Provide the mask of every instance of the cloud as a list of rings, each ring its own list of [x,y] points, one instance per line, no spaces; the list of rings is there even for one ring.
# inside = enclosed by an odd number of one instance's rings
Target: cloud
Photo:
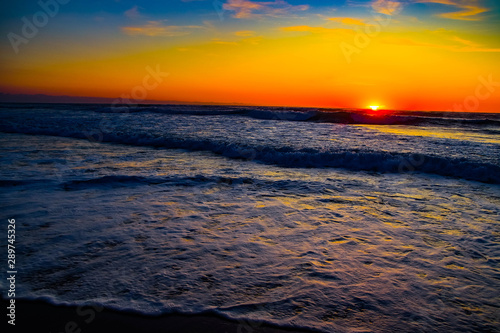
[[[130,9],[124,12],[124,15],[129,18],[131,19],[135,19],[143,17],[142,16],[139,12],[139,7],[137,6],[135,6]]]
[[[472,41],[466,40],[461,38],[457,36],[454,36],[450,38],[451,40],[467,46],[476,48],[479,47],[480,47],[480,45]]]
[[[372,7],[375,12],[380,13],[388,15],[392,15],[396,14],[400,12],[402,8],[402,4],[401,3],[397,1],[383,0],[376,0],[372,2]]]
[[[255,37],[251,37],[243,39],[242,38],[242,42],[250,44],[257,45],[265,38],[261,36],[257,36]]]
[[[369,25],[362,19],[353,18],[347,17],[334,17],[332,18],[328,18],[328,20],[339,22],[345,25],[357,25],[364,26]]]
[[[500,48],[490,48],[482,46],[482,45],[472,41],[461,38],[457,36],[454,36],[449,39],[460,44],[463,44],[460,46],[456,46],[456,51],[469,52],[500,52]]]
[[[160,21],[150,21],[146,24],[141,26],[136,26],[122,27],[123,32],[129,35],[157,36],[173,37],[187,35],[191,33],[193,29],[202,29],[205,27],[199,26],[185,26],[165,25]]]
[[[301,25],[299,26],[295,26],[283,27],[279,29],[286,32],[305,32],[329,34],[334,33],[343,33],[354,34],[353,30],[349,29],[333,28],[317,27],[313,27],[305,25]]]
[[[461,20],[470,20],[468,21],[481,20],[476,15],[489,11],[489,9],[481,6],[480,5],[478,0],[418,0],[415,2],[422,3],[434,3],[447,5],[456,7],[459,11],[450,12],[437,15],[444,18],[452,19]]]
[[[406,46],[420,46],[424,47],[442,49],[455,52],[500,52],[500,48],[492,48],[486,47],[472,41],[466,40],[461,38],[454,36],[448,39],[456,43],[452,45],[442,43],[438,44],[417,41],[407,38],[386,37],[380,40],[383,42],[389,44],[401,45]]]
[[[304,11],[308,9],[309,5],[291,5],[283,0],[276,0],[272,2],[260,2],[245,0],[229,0],[223,5],[223,9],[234,12],[233,17],[242,19],[247,18],[252,18],[266,16],[272,16],[274,17],[284,15],[292,11]]]
[[[224,41],[218,38],[212,38],[211,43],[215,44],[228,45],[238,45],[238,43],[233,41]]]
[[[245,31],[237,31],[234,33],[236,36],[243,37],[249,37],[254,36],[255,32],[253,31],[247,30],[243,30]]]

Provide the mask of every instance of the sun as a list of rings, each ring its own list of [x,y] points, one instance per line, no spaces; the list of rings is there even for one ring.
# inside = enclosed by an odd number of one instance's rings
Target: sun
[[[372,105],[368,107],[370,108],[374,111],[377,111],[378,110],[380,106],[376,105]]]

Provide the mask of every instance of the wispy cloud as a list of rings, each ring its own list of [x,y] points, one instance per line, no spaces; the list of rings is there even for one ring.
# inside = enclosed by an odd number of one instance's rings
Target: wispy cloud
[[[234,33],[236,36],[243,37],[250,37],[255,35],[255,31],[245,30],[241,31],[237,31]]]
[[[362,19],[346,17],[333,17],[327,19],[335,22],[339,22],[345,25],[355,25],[364,26],[369,25]]]
[[[211,43],[215,44],[228,45],[238,45],[238,43],[233,41],[225,41],[218,38],[212,38]]]
[[[139,11],[139,7],[137,6],[135,6],[130,9],[124,12],[124,15],[128,18],[133,19],[137,19],[142,17],[142,16]]]
[[[480,46],[481,45],[472,41],[461,38],[457,36],[452,36],[450,39],[453,41],[458,42],[456,43],[462,44],[469,47],[475,48],[479,48]]]
[[[229,0],[222,6],[226,10],[234,12],[233,17],[242,19],[249,18],[253,18],[265,16],[273,16],[273,17],[285,15],[293,11],[304,11],[308,9],[309,5],[292,5],[283,0],[277,0],[270,2],[261,2],[245,0]]]
[[[328,34],[336,33],[340,33],[345,34],[345,33],[352,34],[354,33],[354,31],[350,29],[336,28],[314,27],[313,27],[306,25],[301,25],[297,26],[293,26],[285,27],[280,28],[281,31],[290,32],[304,32]]]
[[[473,21],[482,19],[476,15],[489,11],[489,9],[481,6],[478,0],[418,0],[415,2],[422,3],[431,3],[442,4],[452,6],[459,10],[451,12],[439,14],[438,16],[445,18],[451,19],[462,20],[466,20]]]
[[[239,45],[250,44],[257,45],[265,38],[262,36],[254,36],[254,32],[253,31],[249,31],[248,32],[253,34],[245,34],[247,31],[239,31],[243,34],[237,34],[240,32],[236,32],[235,35],[239,37],[244,37],[237,40],[238,41],[232,40],[234,41],[223,40],[219,38],[212,38],[211,42],[212,44],[233,45]]]
[[[186,26],[168,25],[164,25],[162,21],[150,21],[146,24],[141,26],[134,26],[122,27],[122,31],[129,35],[157,36],[171,37],[187,35],[191,33],[195,29],[202,29],[205,27],[199,26]]]
[[[372,9],[378,13],[389,15],[394,15],[399,13],[402,9],[402,5],[399,1],[383,0],[376,0],[372,2]]]
[[[455,52],[500,52],[500,48],[496,48],[486,47],[478,43],[455,36],[448,39],[454,42],[452,45],[443,43],[436,44],[436,43],[421,42],[408,38],[386,37],[381,40],[383,42],[389,44],[401,45],[406,46],[419,46],[423,47],[432,48],[442,49]]]

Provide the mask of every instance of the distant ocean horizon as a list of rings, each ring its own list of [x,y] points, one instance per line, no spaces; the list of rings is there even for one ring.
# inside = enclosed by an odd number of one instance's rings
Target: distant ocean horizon
[[[153,106],[174,106],[179,105],[190,106],[222,106],[235,107],[239,106],[246,107],[292,108],[297,110],[302,109],[333,110],[360,111],[368,111],[370,107],[351,107],[331,105],[330,106],[322,105],[265,104],[263,105],[257,103],[239,102],[201,101],[167,100],[147,99],[141,100],[129,99],[122,97],[106,97],[84,96],[58,95],[36,94],[22,94],[0,93],[0,104],[36,104],[40,105],[47,104],[96,104],[112,106],[120,105],[130,107]],[[399,109],[380,107],[386,111],[403,112],[420,112],[429,113],[439,112],[464,114],[473,113],[494,113],[492,114],[500,113],[500,110],[484,110],[478,109],[468,110],[462,105],[451,105],[446,109],[432,109],[422,110],[413,108],[409,109]]]
[[[0,103],[0,197],[3,217],[16,218],[20,240],[18,258],[24,269],[18,284],[20,298],[47,300],[55,304],[100,304],[113,309],[148,314],[213,312],[236,320],[260,320],[285,327],[309,328],[327,332],[495,331],[499,327],[500,161],[500,113],[303,108],[232,105],[95,104]]]

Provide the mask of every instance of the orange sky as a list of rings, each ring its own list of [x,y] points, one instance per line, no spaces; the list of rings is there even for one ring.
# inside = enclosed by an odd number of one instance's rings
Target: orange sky
[[[40,28],[36,36],[14,46],[17,37],[6,38],[2,43],[0,91],[4,93],[136,98],[136,102],[147,100],[273,105],[363,108],[371,104],[393,109],[475,111],[500,111],[500,33],[493,28],[498,19],[498,4],[490,1],[444,0],[422,1],[362,1],[356,6],[345,4],[319,7],[312,2],[288,1],[262,2],[242,0],[219,2],[218,10],[204,1],[179,2],[175,8],[162,11],[147,7],[147,2],[138,6],[128,3],[122,8],[95,8],[82,15],[68,5],[60,5],[59,12]],[[4,36],[12,32],[22,39],[23,22],[19,16],[31,19],[37,8],[32,8],[31,14],[13,10],[3,26]],[[150,71],[163,72],[155,82]],[[192,14],[181,9],[189,4]]]

